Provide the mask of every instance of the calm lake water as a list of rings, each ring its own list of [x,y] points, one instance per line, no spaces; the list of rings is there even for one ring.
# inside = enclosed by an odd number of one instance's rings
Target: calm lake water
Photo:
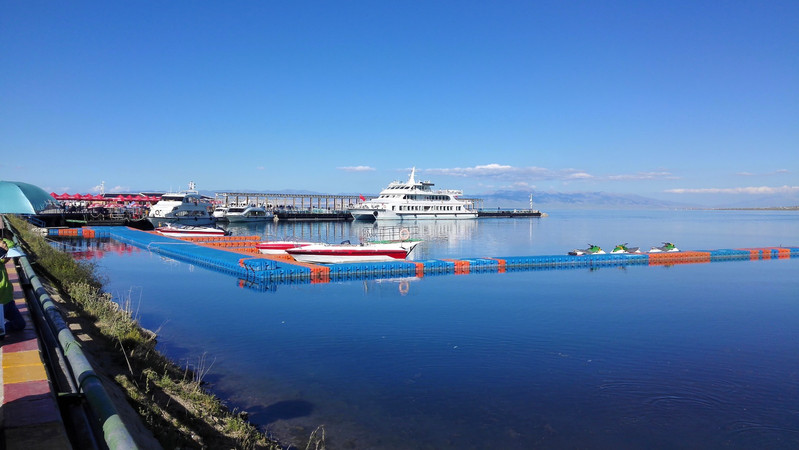
[[[144,327],[159,331],[159,349],[178,362],[206,371],[205,380],[230,406],[250,412],[251,421],[276,434],[285,443],[302,449],[314,428],[325,425],[328,449],[711,448],[799,448],[799,259],[742,261],[655,267],[641,266],[429,276],[421,278],[278,285],[267,292],[241,287],[237,278],[112,242],[101,244],[94,256],[115,298],[130,300]],[[693,211],[554,211],[546,218],[421,222],[409,224],[426,240],[412,255],[412,259],[552,255],[597,243],[607,250],[623,242],[646,249],[667,240],[686,250],[799,245],[799,214],[792,212]],[[231,229],[236,234],[355,241],[374,224],[325,223],[269,224]]]

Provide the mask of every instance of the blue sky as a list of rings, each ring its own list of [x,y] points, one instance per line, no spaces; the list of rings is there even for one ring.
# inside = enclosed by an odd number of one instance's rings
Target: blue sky
[[[0,4],[0,178],[34,183],[49,191],[90,192],[104,180],[107,191],[175,190],[193,181],[204,190],[307,190],[334,193],[376,193],[391,180],[407,178],[410,166],[442,188],[461,188],[470,196],[505,189],[569,192],[597,191],[638,194],[683,202],[707,193],[722,198],[780,193],[797,196],[799,186],[799,1],[709,2],[433,1],[416,2],[348,1],[278,2],[269,1],[47,2],[9,0]]]

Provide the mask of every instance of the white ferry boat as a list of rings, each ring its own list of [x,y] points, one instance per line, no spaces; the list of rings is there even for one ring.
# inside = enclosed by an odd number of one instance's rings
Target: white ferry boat
[[[348,209],[355,220],[450,219],[476,219],[479,213],[468,203],[457,198],[463,194],[461,190],[432,190],[433,183],[426,181],[415,181],[415,168],[413,168],[409,178],[406,182],[394,181],[380,193],[377,198],[373,198]]]
[[[164,194],[161,198],[151,209],[148,215],[147,219],[156,227],[168,224],[176,224],[197,226],[215,224],[216,218],[212,215],[213,205],[209,200],[198,193],[195,189],[194,183],[189,183],[189,190],[176,193],[172,193]]]

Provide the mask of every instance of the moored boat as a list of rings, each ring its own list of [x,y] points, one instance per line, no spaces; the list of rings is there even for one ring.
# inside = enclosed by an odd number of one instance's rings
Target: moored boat
[[[358,244],[352,244],[347,241],[337,244],[313,244],[284,250],[298,261],[302,262],[328,264],[356,262],[374,262],[404,260],[408,255],[421,241],[415,240],[387,242],[369,242]]]
[[[254,222],[270,220],[274,217],[273,213],[271,211],[267,211],[264,207],[253,205],[246,206],[232,206],[228,207],[224,217],[231,223],[250,222]]]
[[[155,231],[166,236],[175,237],[195,237],[218,236],[224,236],[228,234],[225,230],[213,227],[192,226],[172,224],[160,227],[156,227]]]
[[[217,206],[214,210],[212,214],[218,221],[227,221],[226,216],[228,210],[228,206]]]
[[[216,223],[216,218],[212,215],[213,207],[212,203],[205,197],[201,195],[194,189],[195,185],[192,181],[189,185],[189,190],[176,193],[172,193],[164,194],[161,198],[151,209],[147,218],[156,227],[169,224],[177,224],[197,226],[210,225]]]
[[[416,181],[415,176],[415,168],[413,168],[409,178],[406,182],[394,181],[381,191],[378,197],[370,199],[348,209],[349,213],[357,220],[380,220],[387,219],[392,220],[413,219],[470,219],[477,218],[478,214],[468,202],[458,199],[463,193],[459,190],[432,190],[433,183],[426,181]]]

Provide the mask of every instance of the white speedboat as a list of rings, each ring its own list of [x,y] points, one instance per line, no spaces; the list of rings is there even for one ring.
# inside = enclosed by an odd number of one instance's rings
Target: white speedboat
[[[416,181],[415,176],[415,168],[413,168],[409,178],[406,182],[394,181],[381,191],[378,197],[370,199],[348,209],[355,220],[380,220],[387,219],[391,220],[414,219],[473,219],[478,216],[477,211],[467,202],[457,199],[463,192],[459,190],[432,190],[433,183],[426,181]]]
[[[262,254],[287,254],[286,250],[316,244],[315,242],[299,241],[287,241],[268,241],[257,243],[256,247]]]
[[[228,221],[232,223],[249,222],[254,222],[270,220],[274,217],[272,212],[268,211],[263,207],[252,205],[247,206],[232,206],[228,207],[225,216]]]
[[[328,264],[358,262],[378,262],[404,260],[408,255],[421,241],[405,241],[352,244],[347,241],[340,244],[313,244],[284,250],[299,262]]]
[[[221,236],[227,235],[227,231],[213,227],[206,227],[170,224],[165,226],[159,227],[155,229],[160,234],[171,237],[198,237]]]
[[[209,199],[199,194],[194,188],[194,183],[189,183],[189,190],[176,193],[172,193],[164,194],[158,202],[152,206],[147,218],[156,227],[169,224],[177,224],[197,226],[211,225],[215,223],[216,219],[212,214],[213,206]]]
[[[226,215],[228,210],[228,206],[217,206],[214,210],[212,214],[218,221],[226,221]]]

